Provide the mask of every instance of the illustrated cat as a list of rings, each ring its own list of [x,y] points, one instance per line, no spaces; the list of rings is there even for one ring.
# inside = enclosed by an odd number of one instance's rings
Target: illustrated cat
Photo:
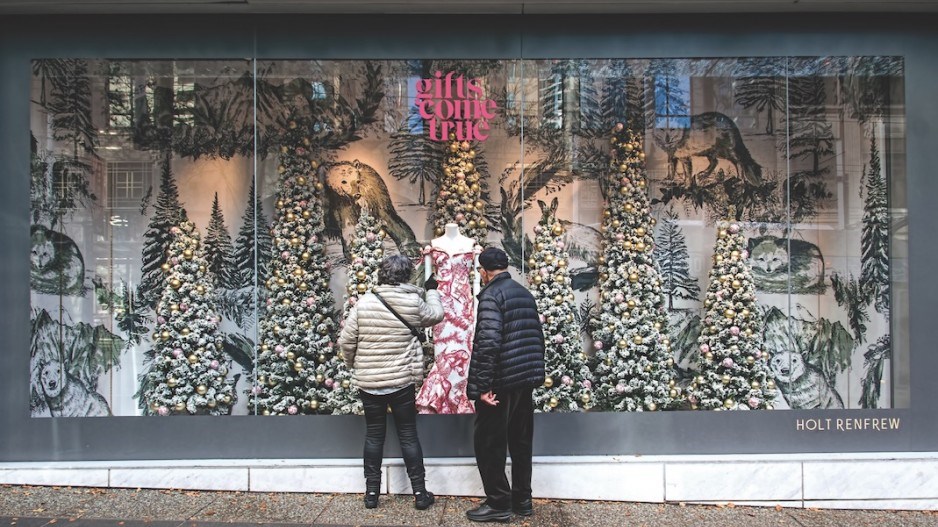
[[[49,411],[52,417],[70,417],[103,416],[112,415],[107,402],[100,394],[86,387],[80,380],[63,369],[59,361],[50,361],[42,366],[41,375],[41,384],[44,397]]]
[[[85,270],[83,259],[78,247],[71,238],[61,233],[49,229],[42,225],[36,224],[31,227],[30,231],[32,244],[30,256],[31,264],[30,281],[32,289],[42,293],[68,295],[81,295],[86,290],[83,283]]]
[[[788,293],[790,289],[791,294],[814,294],[823,293],[826,288],[824,278],[825,266],[820,249],[814,244],[801,240],[769,236],[749,238],[748,245],[754,280],[757,290],[774,293]]]
[[[820,369],[806,362],[800,353],[789,351],[783,351],[771,356],[769,368],[776,381],[778,387],[791,408],[796,409],[843,409],[844,405],[841,397],[826,379]]]

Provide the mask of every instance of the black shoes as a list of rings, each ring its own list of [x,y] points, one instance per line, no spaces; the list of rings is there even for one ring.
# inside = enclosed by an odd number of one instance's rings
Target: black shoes
[[[512,504],[512,512],[517,515],[526,517],[533,515],[533,507],[531,499],[525,499],[525,500]]]
[[[364,495],[364,505],[366,509],[372,509],[377,508],[378,504],[378,491],[367,491]]]
[[[467,511],[466,516],[469,520],[477,522],[499,522],[506,523],[510,521],[512,514],[512,510],[508,509],[496,509],[491,507],[486,503],[484,503],[476,508]]]
[[[434,495],[430,492],[426,491],[421,491],[414,494],[415,501],[415,505],[414,505],[417,510],[425,510],[435,503],[435,499]]]

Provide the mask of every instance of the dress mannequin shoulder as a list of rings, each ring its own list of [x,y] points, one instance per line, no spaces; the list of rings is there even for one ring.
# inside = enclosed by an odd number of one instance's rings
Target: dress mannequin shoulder
[[[451,255],[460,253],[471,252],[475,245],[475,241],[461,233],[457,224],[449,223],[445,227],[444,235],[431,240],[431,246],[444,251]]]

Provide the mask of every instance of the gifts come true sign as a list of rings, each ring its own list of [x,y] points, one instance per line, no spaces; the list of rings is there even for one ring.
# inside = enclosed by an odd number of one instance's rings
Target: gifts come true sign
[[[428,124],[430,140],[441,142],[449,140],[450,133],[459,141],[483,141],[488,138],[490,126],[489,121],[495,116],[496,104],[494,100],[486,99],[480,78],[466,78],[451,71],[445,74],[437,70],[431,78],[420,79],[416,86],[416,102],[420,115]]]

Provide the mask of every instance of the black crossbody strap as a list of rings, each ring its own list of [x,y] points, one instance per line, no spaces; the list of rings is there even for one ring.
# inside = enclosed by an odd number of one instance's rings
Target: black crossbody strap
[[[408,322],[398,313],[385,301],[381,295],[373,291],[374,296],[378,298],[381,303],[397,318],[402,322],[421,343],[425,341],[426,337],[420,332],[412,325]]]

